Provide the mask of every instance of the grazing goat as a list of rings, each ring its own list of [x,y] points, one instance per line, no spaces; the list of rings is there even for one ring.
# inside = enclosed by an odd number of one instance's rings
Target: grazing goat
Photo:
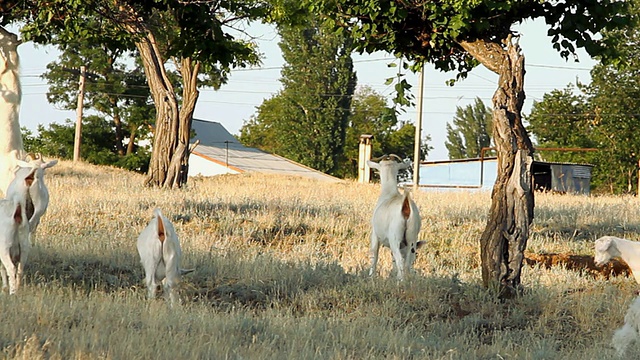
[[[630,268],[636,281],[640,284],[640,242],[632,241],[612,236],[603,236],[595,241],[595,257],[594,259],[596,266],[601,266],[605,264],[615,257],[621,258]]]
[[[18,161],[18,167],[15,171],[15,177],[6,192],[10,194],[15,186],[26,186],[28,190],[26,202],[26,210],[27,218],[29,223],[30,233],[34,233],[38,226],[41,218],[47,210],[50,198],[48,189],[44,181],[44,170],[57,164],[58,160],[45,161],[41,155],[34,155],[30,154],[26,157],[30,162]]]
[[[27,187],[16,187],[13,192],[7,194],[7,199],[0,200],[0,273],[3,283],[2,288],[5,289],[9,284],[9,293],[14,294],[20,286],[23,271],[27,258],[30,247],[29,227],[25,211],[25,203]]]
[[[625,322],[623,326],[617,330],[615,332],[612,339],[612,345],[615,349],[619,357],[624,357],[627,347],[632,343],[638,340],[640,333],[640,297],[637,297],[630,306],[624,318]]]
[[[376,274],[376,270],[380,245],[390,248],[394,261],[394,267],[397,271],[397,279],[403,280],[406,272],[410,271],[416,258],[416,251],[424,245],[425,241],[416,241],[420,230],[421,222],[418,208],[406,189],[402,195],[398,190],[397,183],[398,171],[409,167],[411,163],[405,163],[396,155],[385,155],[380,158],[367,161],[368,166],[379,171],[381,182],[381,193],[376,205],[371,222],[372,226],[370,249],[371,268],[370,273],[371,277]]]
[[[14,175],[13,171],[18,161],[24,158],[24,151],[22,137],[20,130],[19,117],[21,98],[21,88],[19,78],[19,60],[17,48],[21,41],[18,40],[17,36],[0,26],[0,191],[6,196],[8,187]]]
[[[169,220],[163,216],[160,210],[156,208],[153,213],[153,217],[145,229],[144,228],[137,240],[137,247],[145,273],[145,283],[147,287],[149,299],[155,299],[157,291],[158,283],[162,281],[165,296],[170,301],[171,305],[178,303],[179,299],[176,292],[176,288],[180,281],[182,275],[193,271],[193,269],[186,270],[180,268],[181,254],[181,250],[178,237],[173,226]]]

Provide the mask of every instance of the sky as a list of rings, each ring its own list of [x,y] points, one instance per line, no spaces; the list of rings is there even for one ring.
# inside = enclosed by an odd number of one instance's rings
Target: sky
[[[283,62],[278,44],[279,39],[274,29],[266,25],[253,25],[247,31],[256,38],[259,50],[264,56],[260,67],[233,70],[228,83],[217,91],[207,88],[202,88],[194,114],[195,118],[219,122],[230,132],[237,135],[244,122],[254,115],[258,106],[281,89],[280,72]],[[431,137],[430,145],[434,148],[428,155],[427,160],[448,160],[448,153],[445,146],[446,136],[446,124],[452,121],[457,108],[472,105],[478,96],[487,106],[491,106],[491,98],[497,87],[498,76],[482,66],[476,67],[466,79],[459,82],[453,87],[446,85],[446,81],[455,77],[455,73],[444,73],[436,70],[431,66],[425,66],[422,118],[422,135]],[[563,89],[570,83],[590,83],[590,71],[595,63],[582,49],[578,53],[578,62],[564,60],[553,47],[544,22],[536,20],[523,23],[513,28],[521,34],[520,43],[525,59],[525,91],[526,97],[523,114],[530,113],[533,102],[542,100],[544,94],[556,89]],[[35,131],[39,124],[64,123],[65,119],[76,119],[75,111],[60,110],[46,101],[47,83],[40,77],[49,62],[55,61],[59,53],[54,47],[37,46],[27,42],[18,47],[21,64],[21,81],[23,94],[20,118],[21,125]],[[393,85],[385,85],[386,78],[397,76],[398,67],[389,67],[387,64],[398,61],[390,54],[380,52],[372,54],[354,55],[354,66],[357,73],[358,86],[368,86],[389,99],[389,106],[394,95]],[[418,119],[418,110],[414,107],[406,109],[398,118],[415,123]],[[418,75],[409,73],[404,76],[411,85],[417,103],[418,89]],[[16,33],[17,28],[7,28]]]

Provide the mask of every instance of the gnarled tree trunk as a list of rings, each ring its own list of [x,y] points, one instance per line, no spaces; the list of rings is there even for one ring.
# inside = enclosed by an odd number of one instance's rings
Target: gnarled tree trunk
[[[532,182],[532,177],[530,172],[533,159],[533,147],[522,123],[521,112],[525,97],[523,88],[524,78],[524,57],[520,51],[520,46],[509,37],[501,44],[479,40],[471,42],[460,42],[461,46],[488,68],[499,75],[498,88],[493,97],[493,134],[498,156],[498,173],[491,197],[492,201],[486,227],[480,239],[483,283],[485,287],[495,287],[499,289],[501,297],[509,297],[514,295],[520,286],[520,279],[525,250],[529,234],[529,227],[533,219],[534,200]]]
[[[173,86],[169,80],[154,36],[148,29],[144,37],[135,44],[140,54],[156,109],[156,118],[153,147],[146,184],[152,186],[170,187],[181,186],[177,176],[180,172],[179,166],[182,162],[182,153],[178,151],[180,145],[178,135],[181,127],[179,114],[178,101]]]
[[[139,21],[134,10],[125,2],[116,0],[115,5],[119,12],[120,21],[128,32],[137,36],[136,47],[139,51],[156,110],[156,120],[154,134],[153,149],[145,185],[174,188],[183,186],[187,181],[188,160],[190,152],[189,141],[192,118],[198,96],[197,79],[199,64],[194,64],[189,60],[183,60],[180,66],[184,81],[183,101],[181,109],[173,86],[166,72],[164,60],[153,31],[143,22]]]

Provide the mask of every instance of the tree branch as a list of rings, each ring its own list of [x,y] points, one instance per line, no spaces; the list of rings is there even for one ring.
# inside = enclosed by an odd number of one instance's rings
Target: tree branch
[[[477,39],[473,41],[459,40],[458,44],[472,56],[490,70],[497,74],[500,74],[500,68],[506,56],[506,51],[500,44],[482,39]]]

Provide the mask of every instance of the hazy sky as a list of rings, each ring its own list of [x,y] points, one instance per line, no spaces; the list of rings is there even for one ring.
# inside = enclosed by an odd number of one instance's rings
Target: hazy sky
[[[273,29],[264,25],[250,27],[250,33],[258,38],[259,49],[264,54],[263,65],[259,68],[234,70],[228,83],[218,91],[203,88],[194,114],[196,118],[219,122],[234,134],[238,134],[243,122],[256,112],[256,107],[280,89],[280,69],[283,62],[277,42],[278,38]],[[446,86],[445,81],[453,77],[454,73],[442,73],[428,66],[425,73],[423,112],[423,134],[430,134],[434,149],[427,160],[440,160],[449,158],[444,144],[446,137],[445,125],[452,120],[457,106],[463,107],[474,102],[475,97],[479,97],[490,107],[498,76],[481,66],[473,70],[468,78],[452,87]],[[552,48],[544,22],[534,21],[516,27],[522,36],[520,42],[526,61],[525,87],[526,97],[524,113],[528,115],[534,100],[541,100],[543,95],[554,89],[561,89],[577,80],[588,83],[590,79],[589,71],[595,63],[583,50],[579,54],[580,62],[566,61]],[[75,119],[75,112],[59,110],[46,101],[47,83],[39,77],[45,70],[48,63],[55,60],[58,53],[53,47],[34,47],[32,43],[25,43],[18,48],[21,59],[21,79],[23,90],[22,108],[20,117],[21,125],[33,130],[40,124],[47,124],[51,122],[63,123],[66,118]],[[398,69],[386,66],[395,60],[390,54],[377,53],[369,55],[354,55],[359,86],[367,85],[391,99],[393,95],[393,86],[384,85],[387,78],[396,76]],[[399,118],[413,122],[418,118],[416,108],[410,108]],[[414,85],[414,95],[418,93],[417,74],[406,74],[408,81]]]

